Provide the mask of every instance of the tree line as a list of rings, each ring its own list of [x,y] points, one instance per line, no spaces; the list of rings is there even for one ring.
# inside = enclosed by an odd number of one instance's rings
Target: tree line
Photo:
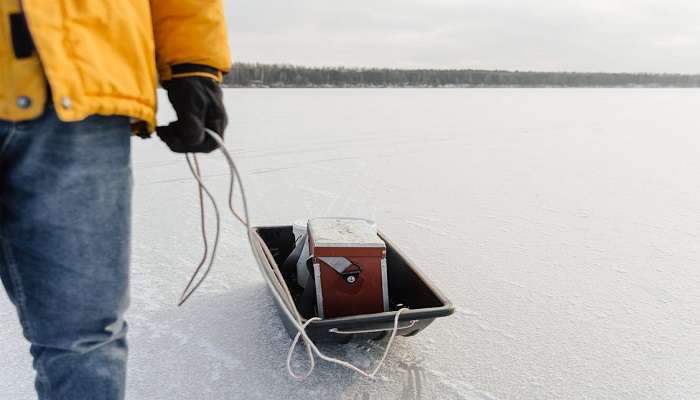
[[[523,87],[664,87],[695,88],[700,87],[700,75],[640,73],[597,73],[512,71],[465,69],[400,69],[378,68],[310,67],[282,64],[234,63],[231,72],[224,77],[224,85],[231,87],[281,87],[285,88],[302,87],[354,88],[393,87]]]

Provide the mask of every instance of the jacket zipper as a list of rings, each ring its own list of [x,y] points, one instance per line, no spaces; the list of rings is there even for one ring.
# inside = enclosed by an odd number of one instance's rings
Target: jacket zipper
[[[52,96],[51,86],[47,72],[36,41],[32,32],[32,25],[29,20],[28,15],[25,11],[24,4],[24,0],[19,0],[20,10],[25,19],[27,26],[28,31],[34,47],[34,50],[41,66],[41,70],[46,84],[45,102],[45,106],[48,107],[53,103]]]

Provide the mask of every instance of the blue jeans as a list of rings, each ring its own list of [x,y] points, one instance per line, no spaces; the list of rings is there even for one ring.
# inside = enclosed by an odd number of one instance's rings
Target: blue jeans
[[[123,317],[128,305],[128,275],[130,251],[130,209],[132,182],[130,160],[129,118],[93,116],[81,122],[65,123],[59,120],[50,105],[43,116],[35,120],[15,123],[0,120],[0,276],[10,300],[16,307],[24,335],[30,342],[36,376],[35,386],[41,400],[120,399],[124,398],[127,351],[126,337],[127,327]]]

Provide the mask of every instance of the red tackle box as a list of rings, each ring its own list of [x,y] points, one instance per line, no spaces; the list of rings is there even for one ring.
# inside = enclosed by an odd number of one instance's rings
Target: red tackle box
[[[377,313],[389,311],[386,253],[386,244],[378,235],[375,227],[369,221],[358,219],[332,218],[319,218],[308,221],[309,254],[311,258],[316,289],[316,300],[319,317],[328,318]]]

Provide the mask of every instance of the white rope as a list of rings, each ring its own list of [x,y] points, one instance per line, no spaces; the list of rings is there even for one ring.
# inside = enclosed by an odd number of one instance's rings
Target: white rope
[[[384,363],[389,352],[398,329],[399,316],[404,311],[409,309],[403,308],[398,310],[394,319],[394,324],[391,335],[384,352],[383,355],[373,371],[371,373],[364,371],[349,363],[341,360],[326,356],[320,352],[316,354],[323,360],[337,364],[350,369],[368,378],[373,379]],[[296,375],[291,368],[291,360],[293,352],[297,345],[299,339],[303,332],[299,330],[293,341],[288,353],[286,365],[289,375],[297,379],[302,380],[310,376],[314,369],[315,365],[313,358],[311,358],[310,368],[302,375]],[[306,328],[312,321],[320,320],[317,316],[306,321],[303,325],[304,333]]]
[[[200,208],[201,231],[204,245],[204,252],[202,258],[183,291],[178,302],[178,306],[182,306],[204,281],[213,267],[220,237],[220,215],[217,204],[213,196],[202,181],[199,164],[196,155],[192,154],[192,162],[186,153],[186,160],[189,168],[198,183],[198,193]],[[205,223],[206,221],[205,217],[204,198],[203,194],[204,192],[211,202],[216,216],[216,232],[211,254],[211,258],[200,279],[194,284],[196,278],[199,274],[207,259],[209,249]]]
[[[315,367],[315,361],[314,354],[322,360],[339,365],[352,370],[365,377],[373,379],[384,364],[398,331],[399,316],[408,308],[402,308],[396,312],[392,332],[382,357],[372,372],[367,372],[348,362],[328,356],[321,352],[305,331],[308,325],[322,319],[315,317],[302,323],[302,318],[294,307],[294,301],[280,273],[277,268],[272,268],[277,277],[280,281],[281,291],[272,286],[271,281],[266,282],[272,288],[271,292],[278,302],[283,305],[291,305],[293,310],[283,306],[282,311],[298,331],[290,347],[287,358],[287,369],[289,374],[296,379],[304,379],[311,375]],[[253,235],[250,222],[247,200],[244,187],[237,167],[220,136],[212,130],[205,129],[206,133],[217,143],[229,166],[231,174],[229,193],[229,208],[235,217],[246,227],[250,246],[257,263],[263,271],[268,268],[265,261],[265,251],[261,244]],[[204,273],[196,285],[188,292],[203,263],[197,269],[191,279],[181,299],[180,305],[199,287],[208,274],[214,262],[213,257],[218,244],[220,216],[213,197],[207,189],[199,172],[198,164],[194,169],[190,163],[190,169],[200,188],[213,203],[217,222],[217,233],[212,253],[212,258]],[[300,338],[305,345],[309,359],[309,368],[306,373],[299,375],[295,374],[291,367],[291,358]],[[234,186],[237,179],[241,193],[241,200],[243,211],[243,217],[236,211],[233,202]]]

